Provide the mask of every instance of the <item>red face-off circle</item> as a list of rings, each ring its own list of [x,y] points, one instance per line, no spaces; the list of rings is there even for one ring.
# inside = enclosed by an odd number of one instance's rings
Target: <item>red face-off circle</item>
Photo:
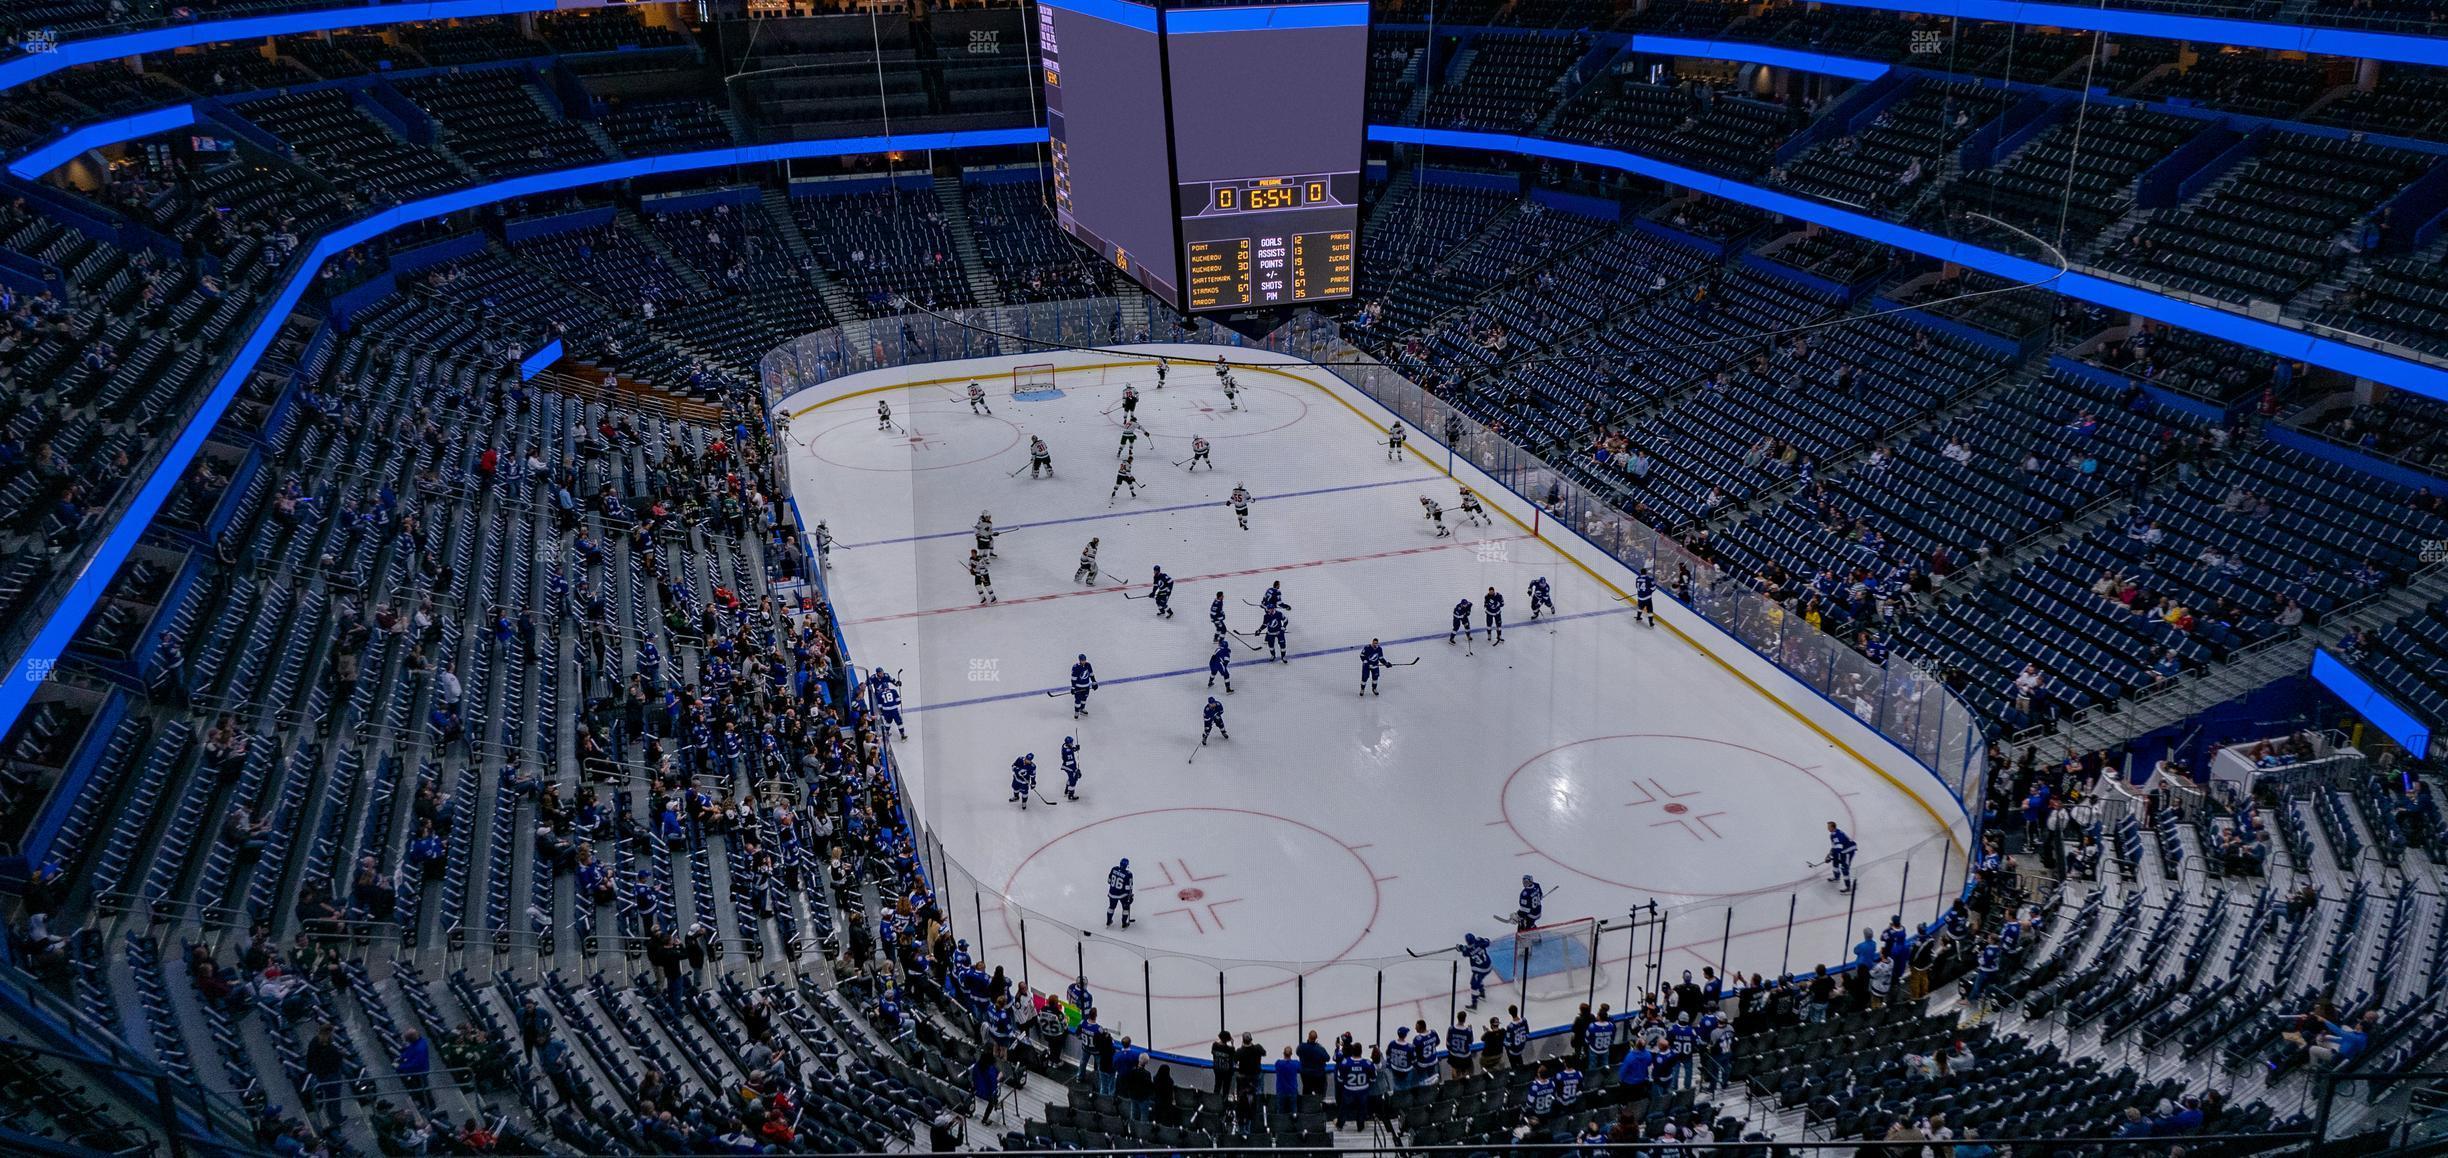
[[[1204,890],[1196,887],[1186,887],[1178,891],[1177,898],[1182,901],[1189,902],[1201,900],[1205,895]]]

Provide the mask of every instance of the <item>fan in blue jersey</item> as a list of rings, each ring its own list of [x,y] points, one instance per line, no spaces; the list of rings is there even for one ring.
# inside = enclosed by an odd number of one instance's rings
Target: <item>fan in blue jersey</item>
[[[1220,632],[1215,639],[1215,650],[1211,655],[1208,667],[1208,687],[1212,689],[1217,679],[1223,678],[1227,694],[1233,693],[1229,670],[1231,654],[1231,645],[1228,637]]]
[[[1493,644],[1499,645],[1503,642],[1502,621],[1502,613],[1505,601],[1503,596],[1492,585],[1481,600],[1487,629]]]
[[[1552,597],[1549,580],[1542,576],[1533,579],[1528,586],[1527,595],[1530,606],[1530,621],[1535,622],[1544,614],[1553,614],[1556,610]]]
[[[1211,695],[1204,704],[1201,745],[1207,745],[1210,733],[1221,734],[1224,739],[1230,740],[1229,731],[1225,728],[1223,704]]]
[[[1069,800],[1077,800],[1076,789],[1082,774],[1076,757],[1080,747],[1075,737],[1066,736],[1063,741],[1060,753],[1061,766],[1065,776],[1064,797]]]
[[[1652,627],[1656,624],[1653,605],[1656,588],[1656,582],[1647,568],[1641,568],[1634,579],[1635,619]]]
[[[1108,872],[1107,907],[1104,923],[1109,927],[1113,925],[1117,908],[1120,912],[1122,928],[1128,928],[1132,920],[1131,913],[1135,890],[1134,879],[1129,860],[1125,856]]]
[[[1530,874],[1523,874],[1522,885],[1517,900],[1517,910],[1513,918],[1518,929],[1528,929],[1538,924],[1543,914],[1545,890]]]
[[[1851,892],[1854,887],[1852,864],[1858,848],[1858,844],[1835,823],[1832,819],[1826,826],[1829,835],[1830,847],[1826,862],[1831,871],[1827,880],[1839,883],[1841,892]]]
[[[1174,614],[1169,605],[1174,588],[1174,580],[1159,566],[1154,567],[1151,583],[1151,591],[1157,616],[1170,619]]]
[[[1074,701],[1074,717],[1078,718],[1087,714],[1087,704],[1090,693],[1099,687],[1092,665],[1084,653],[1079,653],[1070,673],[1070,693]]]
[[[1470,967],[1470,986],[1471,996],[1469,1007],[1476,1008],[1486,996],[1486,981],[1492,972],[1491,940],[1467,932],[1458,948]]]
[[[1288,620],[1280,606],[1267,608],[1261,626],[1261,636],[1272,661],[1289,663],[1288,642]]]
[[[1010,802],[1018,802],[1025,811],[1036,784],[1037,771],[1033,752],[1015,760],[1012,765]]]
[[[1374,638],[1362,649],[1360,655],[1362,669],[1360,694],[1370,694],[1376,690],[1380,673],[1387,665],[1383,648],[1379,640]]]
[[[1457,635],[1468,640],[1472,635],[1472,603],[1467,597],[1457,602],[1453,609],[1448,640],[1449,644],[1454,643]]]

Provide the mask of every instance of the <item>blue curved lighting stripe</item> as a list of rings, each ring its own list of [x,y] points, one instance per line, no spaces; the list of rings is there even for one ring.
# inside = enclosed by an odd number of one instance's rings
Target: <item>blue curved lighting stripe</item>
[[[1335,27],[1366,27],[1369,22],[1369,5],[1364,2],[1342,3],[1273,4],[1260,6],[1203,9],[1195,8],[1176,8],[1169,12],[1165,20],[1167,33],[1172,34]]]
[[[1690,57],[1758,64],[1861,81],[1877,79],[1893,68],[1887,63],[1741,41],[1634,34],[1628,40],[1633,52],[1654,55]]]
[[[147,111],[123,118],[88,125],[75,129],[11,162],[7,171],[22,179],[36,179],[65,164],[85,151],[195,124],[196,116],[193,105],[181,104]]]
[[[1469,149],[1575,162],[1634,173],[1988,273],[2018,283],[2052,278],[2053,291],[2115,310],[2129,312],[2277,355],[2365,378],[2436,399],[2448,400],[2448,370],[2157,293],[2140,287],[2072,270],[2058,276],[2054,266],[1925,232],[1854,211],[1613,148],[1501,134],[1373,124],[1368,131],[1370,141]]]
[[[701,151],[621,161],[505,179],[479,187],[445,193],[377,212],[338,227],[318,239],[305,260],[270,301],[258,324],[148,477],[140,485],[23,654],[15,658],[0,688],[0,735],[11,729],[50,669],[95,606],[280,329],[278,322],[293,310],[327,260],[393,229],[483,205],[660,173],[889,152],[1041,144],[1049,138],[1043,127],[801,141]],[[24,844],[29,856],[42,854],[58,822],[47,816]]]
[[[2313,658],[2310,671],[2313,678],[2392,739],[2418,757],[2429,752],[2431,729],[2390,695],[2338,660],[2325,648],[2318,648]]]
[[[2168,13],[2009,0],[1825,0],[1839,6],[2148,37],[2381,60],[2424,65],[2448,65],[2448,39],[2416,33],[2374,31]]]
[[[179,24],[87,39],[64,40],[45,52],[24,54],[0,63],[0,92],[63,69],[94,62],[194,46],[374,25],[549,12],[576,5],[563,0],[417,0],[413,2],[345,7]],[[632,0],[637,3],[677,2],[673,0]]]

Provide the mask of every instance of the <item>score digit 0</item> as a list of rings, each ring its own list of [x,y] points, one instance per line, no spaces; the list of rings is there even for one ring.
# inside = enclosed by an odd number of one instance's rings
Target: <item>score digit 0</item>
[[[1307,182],[1306,191],[1307,195],[1306,200],[1308,204],[1313,205],[1324,203],[1327,199],[1327,186],[1325,182],[1319,181]]]
[[[1238,206],[1238,190],[1228,186],[1219,186],[1214,189],[1215,209],[1222,212],[1229,212],[1235,210]]]

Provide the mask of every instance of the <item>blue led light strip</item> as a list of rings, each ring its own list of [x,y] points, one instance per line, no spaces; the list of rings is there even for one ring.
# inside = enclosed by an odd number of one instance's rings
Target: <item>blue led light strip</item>
[[[1829,204],[1749,184],[1618,149],[1494,133],[1376,125],[1367,130],[1371,141],[1477,150],[1576,162],[1637,174],[1945,261],[1955,262],[2017,283],[2049,279],[2054,292],[2115,310],[2128,312],[2291,359],[2297,359],[2436,399],[2448,400],[2448,370],[2219,309],[2173,298],[2148,289],[2076,271],[2059,274],[2053,265],[2005,254]]]
[[[7,171],[21,179],[34,180],[58,168],[88,150],[192,125],[197,119],[192,105],[180,104],[77,128],[11,162]]]
[[[1007,129],[789,142],[635,159],[520,177],[434,196],[351,222],[318,239],[306,262],[292,275],[151,475],[142,483],[50,616],[0,684],[0,735],[12,727],[48,671],[92,610],[260,358],[327,259],[393,229],[484,204],[655,174],[881,152],[1040,144],[1049,138],[1041,126]],[[1615,149],[1507,135],[1380,125],[1368,129],[1370,140],[1511,153],[1587,163],[1646,176],[2019,281],[2035,281],[2055,274],[2055,268],[1831,206]],[[2052,285],[2059,293],[2448,401],[2448,371],[2071,271]]]
[[[12,727],[53,665],[98,602],[280,329],[328,259],[391,230],[481,205],[661,173],[906,150],[931,150],[1038,144],[1048,139],[1043,127],[1017,128],[789,142],[703,151],[621,161],[505,179],[480,187],[449,192],[378,212],[339,227],[318,239],[307,257],[268,304],[259,323],[107,532],[22,655],[13,658],[5,681],[0,681],[0,735]]]

